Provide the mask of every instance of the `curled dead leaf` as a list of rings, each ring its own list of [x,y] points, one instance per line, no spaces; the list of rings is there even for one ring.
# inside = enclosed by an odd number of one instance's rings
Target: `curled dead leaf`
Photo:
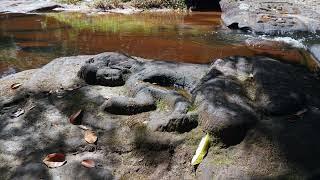
[[[83,160],[81,163],[84,167],[89,168],[94,168],[96,165],[94,161],[89,159],[85,159],[87,160]]]
[[[302,116],[304,114],[308,111],[307,109],[303,109],[299,111],[294,114],[294,115],[298,116]]]
[[[65,164],[66,163],[65,156],[64,154],[58,153],[48,154],[44,159],[43,162],[47,167],[52,168],[56,168],[61,166]]]
[[[16,89],[20,87],[21,86],[23,85],[20,83],[15,83],[11,85],[11,89]]]
[[[98,138],[95,132],[90,130],[86,130],[84,134],[84,138],[87,143],[92,144],[96,143],[96,142]]]
[[[75,113],[71,115],[69,119],[70,123],[76,125],[80,125],[81,123],[82,118],[83,114],[83,110],[79,109],[81,110],[79,110]]]

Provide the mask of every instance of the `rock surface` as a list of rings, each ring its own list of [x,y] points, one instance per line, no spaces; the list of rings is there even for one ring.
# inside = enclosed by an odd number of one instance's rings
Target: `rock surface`
[[[319,144],[320,92],[319,78],[303,66],[283,63],[266,57],[231,57],[216,61],[209,65],[187,64],[148,60],[117,53],[103,53],[93,56],[78,56],[56,59],[40,69],[25,71],[0,79],[0,161],[0,179],[49,179],[57,176],[63,179],[178,179],[230,179],[292,178],[303,179],[319,177],[320,143]],[[212,144],[206,157],[195,171],[190,162],[201,139],[208,132],[213,136]],[[64,166],[49,170],[41,160],[50,153],[65,153],[67,162]],[[88,144],[84,139],[85,129],[90,129],[98,135],[97,144]],[[69,117],[80,109],[83,109],[82,126],[69,123]],[[90,169],[80,166],[83,159],[93,159],[99,167]],[[19,82],[23,85],[17,89],[10,89],[11,84]]]
[[[310,52],[315,58],[316,59],[319,61],[317,62],[319,65],[320,61],[320,45],[318,44],[314,45],[312,45],[309,49]]]
[[[320,30],[320,5],[319,1],[313,0],[296,1],[288,0],[274,0],[270,1],[258,0],[221,0],[220,3],[223,14],[222,15],[222,19],[226,26],[247,30],[249,29],[255,32],[260,33],[275,34],[302,31],[315,32]]]
[[[0,12],[3,13],[8,13],[6,12],[13,13],[28,13],[45,11],[49,11],[62,6],[59,5],[59,4],[52,1],[40,0],[14,0],[16,1],[8,0],[3,0],[1,1]]]

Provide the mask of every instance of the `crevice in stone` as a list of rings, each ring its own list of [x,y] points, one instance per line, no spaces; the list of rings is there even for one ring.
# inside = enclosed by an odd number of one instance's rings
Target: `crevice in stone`
[[[221,12],[220,1],[221,0],[185,0],[186,3],[189,10],[190,8],[194,11],[216,11]]]
[[[157,76],[152,76],[147,78],[142,81],[147,82],[148,82],[152,84],[154,84],[165,87],[172,87],[176,84],[175,83],[176,80],[172,77],[164,75],[155,75]]]

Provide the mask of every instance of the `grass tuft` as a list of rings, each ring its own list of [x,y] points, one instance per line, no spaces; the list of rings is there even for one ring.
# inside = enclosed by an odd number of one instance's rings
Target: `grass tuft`
[[[58,0],[56,1],[60,3],[71,4],[77,4],[81,2],[83,0]]]
[[[92,4],[91,5],[95,8],[106,10],[117,8],[124,8],[124,5],[128,5],[134,7],[143,9],[162,8],[181,9],[185,9],[186,5],[185,0],[93,0]],[[61,3],[72,4],[79,4],[77,3],[84,1],[82,0],[56,0]]]
[[[145,9],[158,8],[167,8],[178,9],[182,9],[186,8],[186,4],[185,4],[184,0],[132,0],[132,3],[134,7]]]
[[[104,10],[108,10],[116,8],[123,8],[123,3],[126,1],[124,0],[94,0],[93,5],[94,8],[102,9]]]

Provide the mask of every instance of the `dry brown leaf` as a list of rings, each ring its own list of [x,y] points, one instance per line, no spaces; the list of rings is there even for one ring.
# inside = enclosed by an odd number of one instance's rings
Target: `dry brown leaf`
[[[84,160],[80,163],[85,167],[90,168],[94,168],[96,166],[94,161],[89,159],[85,159],[87,160]]]
[[[65,164],[66,163],[65,156],[64,154],[58,153],[55,153],[47,155],[43,161],[43,162],[46,166],[50,168],[54,168],[59,167]]]
[[[81,123],[82,118],[83,114],[83,111],[81,109],[79,110],[75,113],[71,115],[69,119],[70,123],[76,125],[80,125]]]
[[[15,89],[19,88],[22,84],[20,83],[15,83],[11,85],[11,89]]]
[[[97,140],[98,138],[95,132],[90,130],[86,130],[84,134],[84,138],[87,143],[94,144]]]

